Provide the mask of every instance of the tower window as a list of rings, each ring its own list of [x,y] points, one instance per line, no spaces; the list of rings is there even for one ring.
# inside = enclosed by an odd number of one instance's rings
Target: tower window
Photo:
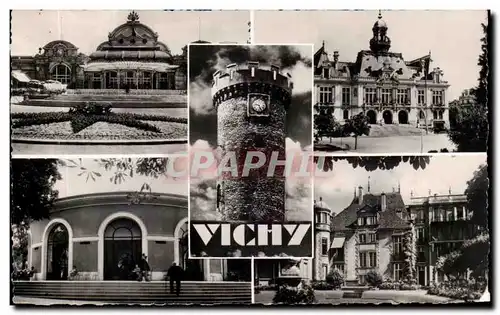
[[[328,253],[328,239],[326,238],[322,238],[321,249],[321,255],[326,256]]]

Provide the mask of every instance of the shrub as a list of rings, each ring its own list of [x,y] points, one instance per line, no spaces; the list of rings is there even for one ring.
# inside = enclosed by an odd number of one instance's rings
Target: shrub
[[[314,290],[331,290],[336,289],[333,284],[328,283],[325,281],[312,281],[311,284]]]
[[[367,282],[369,286],[374,287],[379,287],[382,283],[383,282],[382,277],[378,272],[374,271],[369,271],[366,275],[365,277]]]
[[[333,269],[326,277],[326,283],[327,283],[332,286],[332,288],[336,289],[341,287],[344,282],[344,278],[340,271],[336,269]]]
[[[387,281],[382,283],[378,286],[379,289],[384,290],[399,290],[400,288],[400,283],[398,282]]]
[[[292,305],[293,304],[311,304],[316,302],[315,294],[314,290],[311,285],[303,282],[296,287],[292,287],[285,285],[280,286],[277,291],[273,299],[273,303],[278,304]]]
[[[467,301],[471,301],[479,299],[485,291],[486,287],[486,282],[481,279],[474,280],[473,278],[468,281],[464,279],[455,279],[450,281],[446,281],[439,284],[431,284],[430,288],[428,289],[427,294],[437,295],[454,299],[462,300]]]

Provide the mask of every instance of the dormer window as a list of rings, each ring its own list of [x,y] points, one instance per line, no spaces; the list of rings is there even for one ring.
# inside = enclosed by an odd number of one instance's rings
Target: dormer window
[[[323,67],[323,76],[325,79],[329,79],[329,68],[325,67],[324,69]]]
[[[375,216],[368,216],[366,217],[359,217],[358,220],[358,226],[373,225],[377,225],[378,223],[377,217]]]

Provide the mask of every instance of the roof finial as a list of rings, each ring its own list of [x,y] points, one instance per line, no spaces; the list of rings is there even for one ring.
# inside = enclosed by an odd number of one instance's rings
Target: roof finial
[[[451,195],[452,194],[451,187],[450,185],[449,187],[449,195]]]
[[[139,20],[139,16],[137,12],[133,11],[131,12],[130,12],[127,18],[128,18],[128,21],[134,22]]]
[[[369,194],[370,190],[370,176],[368,176],[368,180],[367,191]]]
[[[378,19],[382,19],[382,14],[380,8],[379,10]]]
[[[398,192],[400,192],[401,187],[400,186],[400,182],[398,179]]]
[[[325,46],[325,40],[322,40],[322,48],[326,47]]]

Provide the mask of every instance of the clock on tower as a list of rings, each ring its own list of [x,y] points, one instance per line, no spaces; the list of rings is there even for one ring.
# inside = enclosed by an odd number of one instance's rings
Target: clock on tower
[[[268,94],[250,93],[248,95],[248,115],[251,116],[269,116],[269,105],[270,97]]]

